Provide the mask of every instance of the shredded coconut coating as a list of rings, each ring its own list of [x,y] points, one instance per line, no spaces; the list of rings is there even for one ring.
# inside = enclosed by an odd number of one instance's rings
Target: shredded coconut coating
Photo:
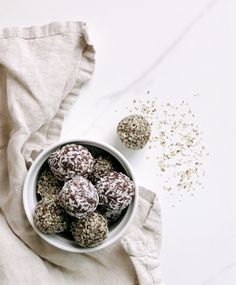
[[[94,163],[94,159],[92,155],[86,147],[80,145],[74,144],[68,144],[60,148],[59,148],[51,154],[48,159],[48,163],[52,172],[58,179],[63,181],[67,181],[73,178],[78,175],[81,175],[87,178],[91,174],[93,170]]]
[[[38,180],[37,183],[37,192],[42,198],[46,196],[50,197],[50,196],[54,195],[58,195],[62,188],[61,182],[56,178],[50,170],[51,169],[45,169],[40,175]]]
[[[95,161],[92,174],[91,173],[90,180],[94,183],[95,183],[101,178],[109,174],[113,169],[113,165],[111,160],[102,156],[97,156],[99,157],[95,158]]]
[[[99,201],[99,197],[96,189],[92,183],[87,179],[80,176],[76,176],[75,178],[66,182],[65,183],[59,195],[60,202],[62,207],[64,208],[67,213],[76,218],[80,218],[91,212],[95,210],[97,206]]]
[[[99,214],[94,212],[92,212],[85,217],[81,219],[75,219],[71,224],[71,232],[75,240],[80,246],[85,247],[94,247],[100,244],[107,238],[108,234],[108,229],[107,222],[106,218]]]
[[[126,117],[120,121],[117,127],[117,132],[120,138],[121,142],[125,144],[128,148],[135,149],[140,149],[144,147],[150,138],[151,132],[151,128],[149,123],[143,116],[139,115],[131,115]]]
[[[58,233],[62,232],[66,230],[68,226],[68,216],[67,216],[65,211],[64,210],[61,206],[57,197],[58,196],[53,196],[49,197],[45,197],[37,203],[33,219],[36,226],[41,232],[50,234],[53,233]]]
[[[121,213],[131,202],[135,192],[135,187],[133,181],[131,181],[129,177],[122,173],[114,171],[111,171],[107,176],[103,177],[97,182],[96,186],[99,196],[99,205],[106,209],[105,214],[107,218],[111,218],[116,216],[118,217]]]

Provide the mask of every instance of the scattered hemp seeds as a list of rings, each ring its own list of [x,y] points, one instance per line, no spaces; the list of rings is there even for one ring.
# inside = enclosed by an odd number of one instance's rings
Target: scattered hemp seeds
[[[182,193],[186,192],[193,196],[196,189],[203,189],[202,179],[205,174],[203,165],[205,157],[209,155],[203,143],[203,133],[199,128],[195,121],[195,115],[190,107],[188,102],[183,101],[177,104],[175,103],[167,102],[163,104],[158,104],[158,99],[156,97],[146,100],[137,99],[133,100],[131,107],[128,107],[129,114],[138,114],[146,118],[150,124],[152,129],[151,134],[152,134],[148,144],[147,152],[150,151],[151,153],[146,155],[146,159],[155,159],[157,162],[157,176],[161,178],[163,190],[171,194],[170,196],[178,194],[178,202],[182,201],[183,195]],[[153,149],[155,149],[156,157],[154,153]]]

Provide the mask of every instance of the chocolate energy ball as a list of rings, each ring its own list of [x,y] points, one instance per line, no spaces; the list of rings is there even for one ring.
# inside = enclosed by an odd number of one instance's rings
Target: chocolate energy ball
[[[81,219],[75,219],[71,224],[71,232],[75,240],[80,246],[85,247],[94,247],[98,245],[104,241],[107,238],[108,234],[108,229],[107,222],[106,218],[99,214],[94,212],[92,212],[85,217]]]
[[[87,148],[81,145],[73,144],[68,144],[60,148],[59,148],[51,154],[48,159],[48,163],[53,174],[60,180],[66,181],[71,179],[78,175],[81,175],[87,178],[93,169],[94,160],[92,155]]]
[[[57,197],[58,196],[53,196],[49,197],[45,197],[37,203],[37,204],[33,218],[36,226],[41,232],[50,234],[53,233],[58,233],[62,232],[66,230],[68,226],[68,216],[67,216],[65,211],[64,210],[61,206]]]
[[[108,207],[102,206],[98,206],[96,210],[99,213],[107,218],[108,222],[108,224],[111,224],[120,218],[124,211],[124,209],[121,209],[120,211],[116,209],[111,209]]]
[[[84,177],[80,176],[76,176],[75,178],[66,182],[65,183],[59,195],[60,203],[67,213],[73,217],[80,218],[95,210],[97,206],[99,201],[99,197],[96,189],[92,183]]]
[[[61,183],[53,174],[50,169],[46,168],[48,169],[43,170],[39,177],[38,181],[37,182],[37,192],[42,198],[46,196],[50,197],[50,196],[54,195],[58,195],[61,190],[63,185]]]
[[[121,142],[125,144],[127,148],[136,149],[142,149],[146,144],[150,138],[151,132],[151,127],[149,123],[143,116],[139,115],[131,115],[126,117],[120,121],[117,127],[117,132],[120,138]]]
[[[96,183],[100,178],[105,176],[109,174],[113,169],[113,165],[111,160],[109,158],[105,158],[101,156],[97,156],[99,157],[95,158],[95,161],[92,174],[91,174],[90,178],[93,183]]]
[[[135,192],[135,188],[134,184],[129,177],[122,173],[113,171],[108,174],[108,175],[103,177],[97,182],[96,186],[99,196],[99,205],[104,209],[106,209],[105,214],[109,219],[111,216],[119,216],[122,210],[124,210],[131,202]]]

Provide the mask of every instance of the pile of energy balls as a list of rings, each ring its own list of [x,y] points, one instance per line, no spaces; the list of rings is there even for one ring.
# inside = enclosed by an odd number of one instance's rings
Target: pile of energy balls
[[[34,212],[34,223],[40,231],[47,234],[58,233],[69,233],[78,245],[84,247],[94,247],[99,245],[107,238],[109,231],[109,227],[120,218],[125,209],[130,205],[135,193],[135,187],[133,181],[126,175],[116,169],[115,164],[111,157],[105,157],[100,155],[94,158],[92,154],[85,146],[72,143],[62,146],[54,151],[49,157],[46,165],[40,174],[37,183],[37,192],[39,199]]]

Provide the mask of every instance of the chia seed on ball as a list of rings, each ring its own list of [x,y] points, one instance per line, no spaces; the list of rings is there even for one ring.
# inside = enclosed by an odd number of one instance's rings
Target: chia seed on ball
[[[50,169],[46,168],[48,169],[43,170],[39,177],[38,181],[37,182],[37,192],[42,198],[46,196],[50,197],[50,196],[54,195],[58,195],[61,190],[63,185],[61,183],[53,174]]]
[[[61,206],[57,197],[58,196],[52,196],[49,198],[50,197],[45,197],[37,203],[37,204],[33,218],[36,226],[41,232],[50,234],[54,233],[58,233],[62,232],[66,230],[68,226],[68,216],[67,216],[65,211],[64,210]]]
[[[67,213],[73,217],[80,218],[95,210],[97,206],[99,201],[99,197],[96,189],[92,183],[84,177],[80,176],[76,176],[76,177],[66,182],[65,183],[59,195],[60,203]]]
[[[131,202],[133,198],[135,191],[134,183],[130,179],[129,177],[122,173],[113,171],[108,174],[108,175],[103,177],[97,182],[96,187],[98,192],[99,198],[99,205],[107,211],[104,212],[107,218],[112,218],[111,216],[118,217],[121,213]]]
[[[142,149],[146,144],[150,138],[151,132],[151,127],[149,123],[143,116],[139,115],[131,115],[126,117],[120,121],[117,127],[117,132],[120,139],[122,143],[124,143],[128,148],[133,149]]]
[[[101,156],[97,156],[99,157],[95,158],[95,161],[92,174],[91,174],[90,178],[93,183],[96,183],[100,178],[105,176],[109,174],[113,169],[113,165],[111,160],[109,158],[105,158]]]
[[[67,181],[73,178],[78,175],[81,175],[87,178],[92,172],[94,164],[94,160],[92,155],[87,148],[81,145],[73,144],[68,144],[60,148],[59,148],[52,153],[48,159],[48,163],[50,168],[53,173],[58,179],[63,181]]]
[[[92,212],[85,217],[80,219],[75,219],[71,224],[71,232],[77,244],[78,244],[83,247],[94,247],[100,244],[107,238],[108,234],[108,229],[107,222],[106,218],[99,214],[94,212]]]

